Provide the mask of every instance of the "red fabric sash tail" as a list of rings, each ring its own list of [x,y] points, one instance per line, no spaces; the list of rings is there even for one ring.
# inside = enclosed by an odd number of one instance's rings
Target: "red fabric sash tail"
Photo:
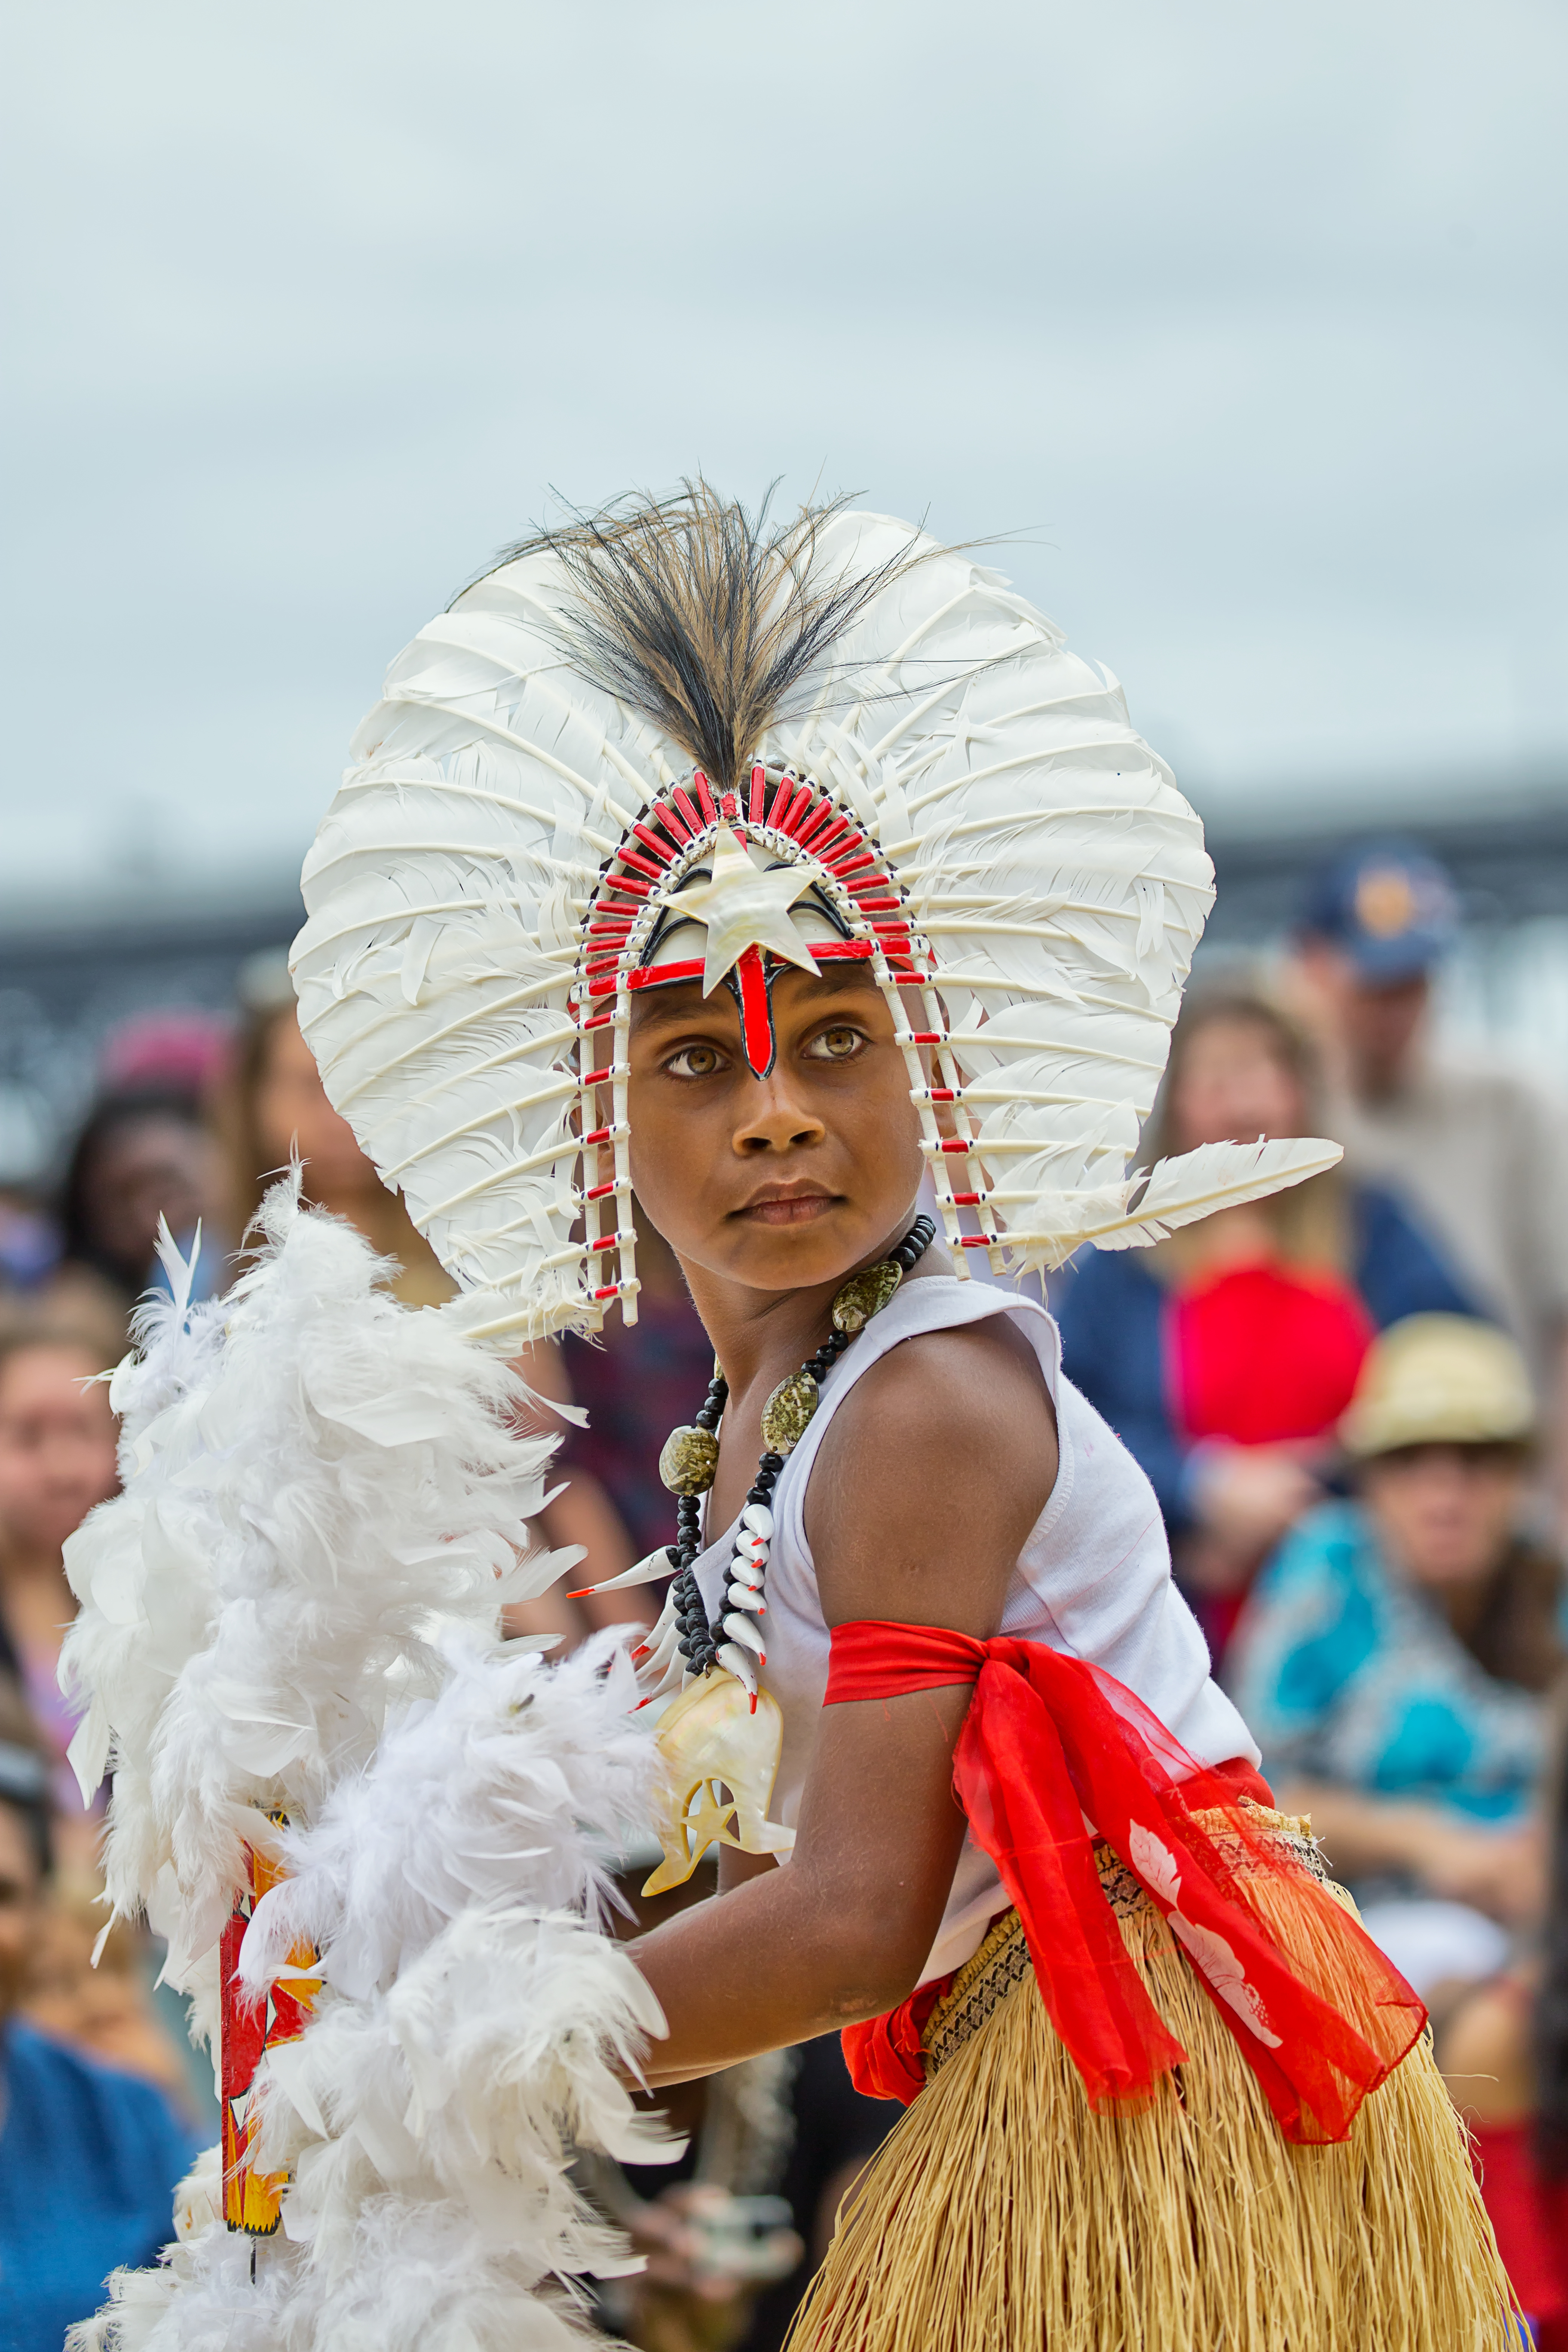
[[[835,1629],[826,1705],[889,1697],[970,1682],[976,1691],[954,1752],[954,1792],[1019,1914],[1044,2002],[1099,2112],[1152,2095],[1157,2078],[1187,2056],[1164,2025],[1126,1950],[1098,1875],[1088,1819],[1166,1916],[1289,2139],[1308,2144],[1346,2138],[1360,2104],[1412,2047],[1426,2012],[1405,1982],[1316,1878],[1247,1820],[1232,1777],[1199,1765],[1131,1690],[1094,1665],[1005,1635],[983,1643],[948,1630],[861,1620]],[[920,2032],[942,1988],[928,1985],[891,2016],[849,2031],[845,2045],[860,2088],[907,2100],[921,2084]],[[1287,1959],[1256,1895],[1258,1881],[1289,1881],[1312,1958]],[[1217,1837],[1197,1813],[1222,1817]]]

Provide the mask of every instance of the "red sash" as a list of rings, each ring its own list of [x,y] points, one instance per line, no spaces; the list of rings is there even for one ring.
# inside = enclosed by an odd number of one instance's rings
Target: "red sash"
[[[1421,2001],[1342,1907],[1237,1801],[1237,1772],[1201,1767],[1131,1690],[1094,1665],[1008,1636],[984,1642],[944,1629],[862,1620],[835,1628],[826,1705],[885,1698],[964,1683],[976,1690],[954,1751],[954,1793],[1019,1915],[1045,2004],[1098,2112],[1151,2096],[1159,2076],[1187,2058],[1161,2019],[1127,1951],[1099,1878],[1088,1820],[1164,1914],[1290,2140],[1308,2144],[1345,2139],[1362,2101],[1406,2054],[1426,2021]],[[909,2103],[923,2084],[919,2036],[944,1987],[925,1985],[896,2011],[845,2032],[845,2049],[858,2088]],[[1260,1881],[1288,1882],[1300,1958],[1287,1958],[1257,1895]],[[1268,1793],[1251,1774],[1240,1794]]]

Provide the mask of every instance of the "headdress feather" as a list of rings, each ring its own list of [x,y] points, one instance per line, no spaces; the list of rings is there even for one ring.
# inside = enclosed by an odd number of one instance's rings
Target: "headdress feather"
[[[919,551],[919,538],[863,572],[825,575],[816,561],[822,528],[847,504],[844,499],[803,507],[787,521],[772,520],[772,489],[753,514],[697,477],[666,499],[629,501],[536,533],[508,551],[503,564],[549,553],[559,561],[573,593],[573,608],[561,622],[561,641],[574,667],[661,730],[720,787],[731,790],[760,741],[785,711],[792,691],[860,612]]]
[[[1219,1146],[1129,1179],[1214,885],[1198,819],[1130,721],[1121,689],[991,569],[892,519],[820,505],[775,528],[694,481],[671,499],[617,509],[529,540],[418,635],[394,665],[304,871],[308,921],[293,950],[302,1022],[332,1100],[466,1290],[474,1330],[501,1345],[600,1320],[607,1298],[635,1302],[625,1048],[628,988],[658,976],[639,967],[662,908],[712,865],[719,825],[732,824],[769,866],[806,867],[841,936],[812,951],[866,957],[897,1018],[948,1241],[1012,1271],[1056,1265],[1086,1239],[1142,1243],[1218,1205],[1269,1193],[1328,1163],[1337,1148],[1310,1139]],[[588,1172],[595,1147],[615,1155],[614,1181]]]

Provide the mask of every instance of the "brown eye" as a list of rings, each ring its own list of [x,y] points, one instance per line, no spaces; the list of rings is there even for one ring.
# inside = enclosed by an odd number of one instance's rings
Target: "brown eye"
[[[693,1044],[679,1049],[666,1061],[663,1066],[668,1073],[682,1078],[703,1078],[718,1073],[724,1066],[724,1057],[716,1047],[709,1045]]]
[[[846,1061],[855,1056],[866,1043],[861,1032],[849,1025],[836,1025],[822,1033],[805,1050],[810,1057],[836,1062]]]

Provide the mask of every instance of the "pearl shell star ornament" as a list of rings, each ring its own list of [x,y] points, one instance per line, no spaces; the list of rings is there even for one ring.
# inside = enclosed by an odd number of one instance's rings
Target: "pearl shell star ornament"
[[[466,1293],[466,1328],[500,1349],[637,1309],[626,1049],[633,991],[676,981],[734,986],[746,1061],[760,1079],[773,1065],[769,976],[859,961],[889,1005],[954,1270],[1016,1274],[1057,1266],[1084,1243],[1130,1247],[1331,1166],[1339,1147],[1306,1138],[1206,1146],[1147,1171],[1131,1164],[1163,1073],[1184,979],[1214,892],[1198,820],[1132,725],[1116,678],[1081,658],[995,572],[889,518],[828,508],[773,533],[694,485],[683,498],[530,542],[436,618],[394,664],[302,877],[310,918],[292,951],[301,1022],[331,1101]],[[708,718],[669,688],[672,645]]]
[[[680,915],[692,918],[706,926],[707,940],[702,983],[703,996],[710,994],[751,946],[762,948],[816,977],[819,967],[791,918],[790,908],[812,887],[813,874],[805,865],[764,870],[756,866],[732,828],[721,826],[714,840],[710,880],[683,888],[675,903]]]

